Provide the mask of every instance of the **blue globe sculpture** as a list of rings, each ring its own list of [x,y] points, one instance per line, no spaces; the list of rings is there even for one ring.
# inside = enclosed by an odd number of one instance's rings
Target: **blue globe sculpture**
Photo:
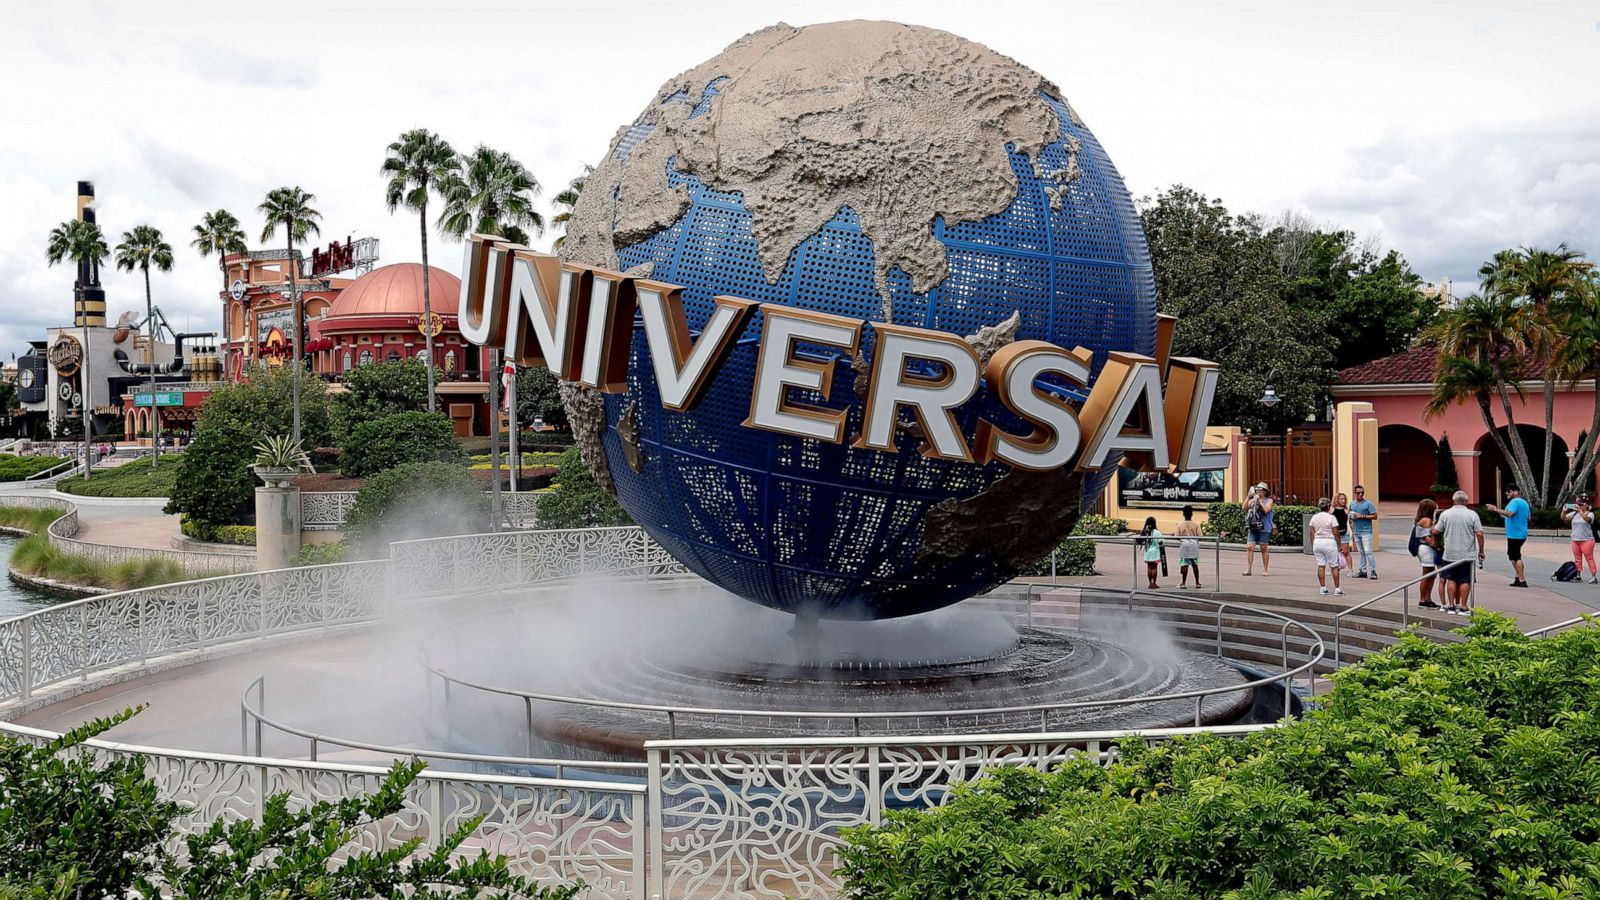
[[[946,33],[882,22],[760,31],[668,84],[634,124],[622,131],[586,186],[561,255],[681,286],[692,334],[705,323],[717,294],[935,329],[990,342],[1034,338],[1096,352],[1096,371],[1105,351],[1154,352],[1155,296],[1147,243],[1127,189],[1105,151],[1052,85],[1005,57]],[[604,397],[604,420],[575,411],[574,426],[604,446],[596,473],[652,538],[696,574],[750,601],[803,616],[876,619],[914,614],[954,603],[1008,580],[1057,544],[1110,475],[1021,472],[923,457],[915,427],[902,429],[896,453],[857,449],[745,428],[762,322],[758,314],[692,411],[668,412],[659,403],[642,326],[635,328],[626,392]],[[802,400],[849,412],[847,436],[861,430],[860,362],[819,346],[808,351],[836,366],[832,396]],[[823,105],[834,120],[820,139],[802,135],[834,86],[846,94],[885,92],[872,106]],[[982,389],[958,414],[969,441],[980,416],[1027,431]],[[928,111],[885,86],[910,79],[951,87]],[[927,221],[915,221],[922,190],[935,197],[951,187]],[[1028,117],[1038,137],[1001,139],[1008,123]],[[901,136],[886,126],[909,121],[919,133]],[[758,69],[785,54],[766,84]],[[849,143],[866,122],[872,144]],[[887,267],[879,257],[892,243],[899,258]],[[864,331],[863,358],[873,353],[870,327]],[[739,115],[757,121],[741,134]]]

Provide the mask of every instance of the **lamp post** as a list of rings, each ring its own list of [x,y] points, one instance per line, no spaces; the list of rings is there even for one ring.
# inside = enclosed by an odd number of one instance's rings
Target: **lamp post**
[[[1289,430],[1284,427],[1280,449],[1280,496],[1287,496],[1287,460],[1289,449]],[[1260,402],[1270,410],[1274,410],[1282,403],[1282,398],[1276,391],[1272,380],[1276,372],[1275,368],[1269,375]]]

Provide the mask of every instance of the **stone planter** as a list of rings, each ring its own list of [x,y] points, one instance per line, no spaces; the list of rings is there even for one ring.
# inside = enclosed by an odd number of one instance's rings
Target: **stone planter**
[[[252,471],[265,485],[283,488],[289,487],[292,479],[301,474],[301,470],[295,468],[263,466],[252,466]]]

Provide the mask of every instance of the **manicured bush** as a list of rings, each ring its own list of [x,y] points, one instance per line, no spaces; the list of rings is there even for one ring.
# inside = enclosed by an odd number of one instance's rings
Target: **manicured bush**
[[[341,445],[347,442],[359,424],[398,413],[426,411],[427,405],[427,371],[424,363],[413,357],[399,360],[375,362],[346,371],[343,378],[344,391],[334,395],[331,402],[330,421],[334,440]],[[436,369],[436,381],[443,381],[442,372]]]
[[[210,392],[200,410],[193,440],[185,450],[166,512],[181,513],[208,526],[246,523],[253,514],[254,489],[258,483],[250,469],[258,444],[269,436],[289,434],[292,430],[292,371],[286,366],[251,373],[248,381],[234,383]],[[320,446],[329,438],[329,403],[324,383],[316,377],[302,378],[301,408],[303,446]]]
[[[340,460],[340,472],[347,477],[366,477],[405,463],[437,462],[461,462],[466,458],[455,441],[452,424],[443,413],[403,412],[361,422],[354,427],[344,447]]]
[[[169,497],[174,489],[180,470],[183,454],[165,454],[157,463],[148,457],[134,460],[113,468],[97,469],[87,481],[79,474],[62,479],[57,486],[59,491],[82,496],[105,497]]]
[[[273,795],[262,804],[258,818],[221,818],[187,836],[178,835],[173,823],[188,811],[164,797],[159,785],[146,774],[147,760],[140,755],[105,755],[83,744],[137,713],[131,710],[113,718],[93,721],[52,741],[36,744],[0,736],[0,897],[39,900],[126,898],[133,900],[244,900],[248,898],[318,898],[322,900],[362,900],[374,897],[570,900],[582,886],[542,887],[510,872],[505,857],[463,849],[475,821],[440,836],[437,846],[424,848],[420,837],[400,840],[386,836],[407,831],[383,826],[383,821],[401,815],[424,763],[396,762],[370,795],[356,795],[336,801],[291,802],[288,793]]]
[[[840,864],[847,898],[955,900],[963,898],[1147,897],[1174,898],[1578,898],[1600,894],[1600,627],[1585,627],[1545,639],[1525,639],[1508,617],[1478,613],[1459,643],[1441,644],[1407,633],[1397,645],[1337,674],[1335,690],[1303,720],[1234,740],[1207,735],[1146,747],[1136,740],[1124,743],[1119,761],[1107,767],[1081,757],[1048,774],[1029,768],[999,769],[982,781],[957,786],[945,807],[925,812],[891,812],[884,827],[848,830]]]
[[[346,519],[344,532],[347,551],[359,559],[379,555],[391,541],[488,531],[489,519],[489,499],[465,470],[457,464],[441,462],[403,463],[367,479]]]
[[[291,561],[291,565],[296,567],[329,564],[343,561],[345,554],[345,544],[341,541],[310,544],[304,544]]]
[[[21,457],[8,454],[0,454],[0,482],[20,481],[40,472],[53,468],[69,461],[70,457],[46,456],[31,456]]]
[[[226,525],[216,527],[214,540],[219,543],[249,546],[254,546],[256,542],[256,526],[250,525]]]
[[[1209,535],[1220,535],[1225,543],[1244,544],[1247,538],[1243,505],[1236,503],[1214,503],[1207,506],[1208,520],[1202,524],[1202,533]],[[1276,529],[1270,540],[1272,546],[1301,546],[1303,539],[1303,522],[1318,511],[1312,506],[1292,506],[1276,502],[1274,509],[1274,522]]]
[[[538,518],[540,527],[558,529],[629,525],[634,523],[612,494],[601,489],[576,448],[571,448],[562,454],[558,473],[552,487],[539,501]]]
[[[1442,433],[1436,448],[1436,472],[1434,481],[1429,490],[1436,493],[1452,494],[1459,489],[1459,480],[1448,435]]]
[[[1095,576],[1096,545],[1094,541],[1066,540],[1059,545],[1054,554],[1056,576]],[[1081,517],[1070,533],[1075,536],[1114,536],[1126,533],[1128,529],[1126,520],[1091,514]],[[1034,565],[1023,571],[1020,575],[1038,577],[1051,575],[1052,557],[1046,556]]]

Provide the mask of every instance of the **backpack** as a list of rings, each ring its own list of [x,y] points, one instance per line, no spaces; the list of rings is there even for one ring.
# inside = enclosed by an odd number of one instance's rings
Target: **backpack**
[[[1411,532],[1411,536],[1408,543],[1408,552],[1414,557],[1418,556],[1421,543],[1421,539],[1417,531],[1416,525]]]
[[[1550,576],[1552,581],[1565,582],[1576,582],[1581,580],[1581,572],[1572,561],[1568,561],[1561,564],[1561,566]]]
[[[1248,529],[1256,530],[1260,530],[1264,523],[1264,519],[1262,511],[1259,504],[1252,503],[1246,507],[1245,516],[1245,524]]]

